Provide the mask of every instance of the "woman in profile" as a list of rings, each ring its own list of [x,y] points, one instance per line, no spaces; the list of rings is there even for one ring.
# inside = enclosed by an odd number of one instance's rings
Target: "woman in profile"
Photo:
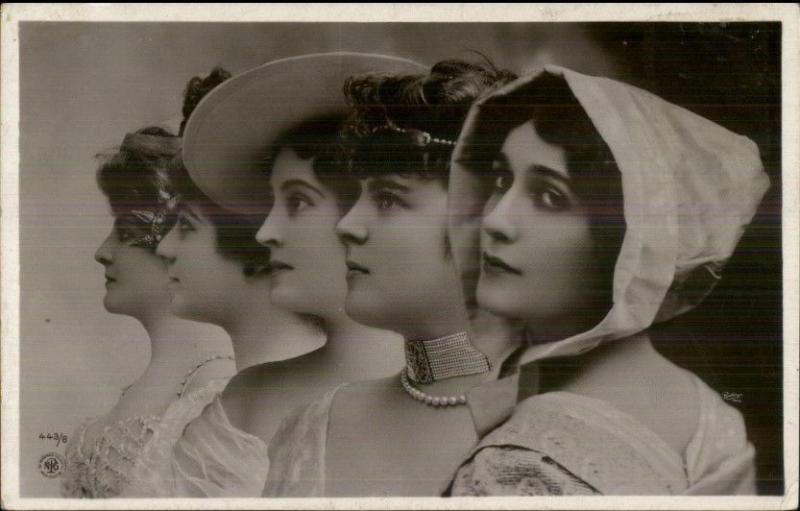
[[[202,497],[207,496],[258,497],[262,492],[271,464],[266,447],[280,421],[294,408],[312,401],[344,382],[386,375],[402,363],[401,351],[390,344],[391,333],[357,324],[343,312],[346,292],[344,250],[333,229],[340,216],[342,173],[337,165],[338,131],[344,104],[340,89],[347,70],[407,68],[412,62],[372,55],[337,53],[296,57],[268,63],[231,79],[209,95],[187,122],[182,165],[175,168],[171,176],[182,197],[177,228],[159,244],[158,252],[169,262],[174,313],[223,326],[232,336],[238,371],[218,398],[184,429],[171,452],[153,459],[156,470],[146,469],[149,481],[130,495]],[[298,90],[296,83],[305,83],[309,86]]]
[[[138,320],[147,331],[151,347],[151,360],[142,375],[123,391],[118,403],[105,415],[84,422],[73,437],[67,451],[68,465],[62,481],[62,495],[70,497],[114,497],[125,491],[131,482],[131,474],[144,449],[154,440],[154,434],[164,421],[174,422],[173,410],[177,403],[195,402],[198,394],[206,394],[232,375],[234,369],[229,344],[213,340],[188,338],[191,324],[170,313],[171,296],[168,287],[167,265],[156,253],[156,246],[173,228],[176,199],[167,175],[169,164],[180,149],[180,138],[161,127],[148,127],[127,135],[117,153],[100,166],[97,176],[99,185],[109,201],[114,219],[114,226],[96,253],[95,258],[104,268],[106,281],[105,309],[112,313],[128,315]],[[195,416],[203,408],[195,408]]]
[[[269,446],[273,466],[264,495],[272,497],[345,496],[436,496],[458,460],[478,440],[463,393],[489,377],[491,365],[500,361],[513,346],[510,338],[471,330],[458,276],[447,241],[447,185],[451,152],[472,101],[513,79],[513,75],[486,65],[455,60],[439,62],[427,72],[353,76],[344,87],[352,111],[342,130],[350,172],[360,182],[360,191],[335,229],[347,248],[347,313],[360,323],[401,333],[407,361],[401,372],[386,378],[340,386],[319,401],[287,418]]]
[[[171,309],[176,316],[219,326],[230,336],[235,357],[237,374],[223,383],[198,404],[207,405],[199,416],[187,424],[185,420],[163,422],[156,434],[160,437],[143,453],[134,475],[135,481],[125,496],[172,497],[234,497],[259,496],[269,467],[266,443],[234,425],[239,423],[236,409],[224,407],[221,391],[230,398],[246,399],[255,389],[248,385],[252,373],[264,371],[316,351],[325,345],[325,335],[313,319],[275,306],[270,300],[269,251],[254,239],[264,217],[241,214],[226,209],[213,201],[197,187],[180,161],[176,160],[171,167],[170,180],[180,197],[175,228],[161,240],[156,251],[167,263],[172,296]],[[191,403],[187,410],[196,416],[197,403]],[[176,410],[176,416],[185,415]]]
[[[540,73],[520,79],[473,107],[456,151],[450,185],[451,239],[461,270],[468,275],[481,263],[477,289],[468,288],[483,308],[525,325],[527,347],[515,357],[520,368],[470,395],[470,406],[487,433],[462,461],[445,494],[453,495],[641,495],[754,493],[754,450],[748,441],[741,416],[695,375],[674,365],[652,348],[648,330],[697,306],[713,288],[769,184],[753,142],[651,94],[618,82],[551,66]]]

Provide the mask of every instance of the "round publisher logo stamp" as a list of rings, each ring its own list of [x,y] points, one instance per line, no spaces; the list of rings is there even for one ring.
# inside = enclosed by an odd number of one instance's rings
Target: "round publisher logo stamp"
[[[39,469],[42,476],[49,478],[55,478],[62,474],[65,468],[66,462],[65,458],[60,453],[52,452],[43,455],[39,460]]]

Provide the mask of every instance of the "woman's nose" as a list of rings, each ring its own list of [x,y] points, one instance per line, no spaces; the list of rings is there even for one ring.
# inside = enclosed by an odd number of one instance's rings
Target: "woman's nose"
[[[113,237],[116,235],[113,231],[107,235],[107,236],[95,252],[94,257],[96,261],[104,266],[107,266],[111,264],[113,260],[113,255],[112,251]]]
[[[177,227],[171,229],[160,241],[156,249],[156,254],[170,264],[174,262],[176,257],[176,247],[178,242],[177,237]]]
[[[335,228],[336,233],[344,244],[355,244],[360,245],[366,243],[368,236],[368,230],[365,224],[364,219],[365,212],[363,210],[362,203],[363,199],[360,198],[346,214],[340,219]]]
[[[518,235],[518,231],[514,223],[514,217],[513,212],[515,199],[510,190],[508,191],[483,218],[483,229],[493,241],[508,243],[515,241]]]
[[[279,247],[282,243],[282,237],[280,233],[281,215],[277,207],[273,207],[272,209],[257,232],[255,237],[257,242],[262,245],[269,247]]]

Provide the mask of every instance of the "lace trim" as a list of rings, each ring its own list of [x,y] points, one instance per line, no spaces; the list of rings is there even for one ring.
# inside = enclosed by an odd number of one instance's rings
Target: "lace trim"
[[[67,447],[67,467],[62,480],[62,494],[75,497],[115,497],[131,482],[130,475],[145,447],[156,435],[162,416],[150,415],[139,415],[125,418],[110,424],[106,425],[87,451],[85,435],[89,426],[101,420],[103,416],[96,418],[84,418],[74,436],[78,440]],[[188,371],[181,383],[181,389],[177,394],[178,399],[183,397],[187,386],[191,379],[201,367],[215,360],[228,359],[233,360],[230,356],[215,355],[204,360]]]
[[[331,407],[336,394],[346,383],[330,391],[318,401],[297,409],[283,420],[269,445],[269,457],[271,466],[266,483],[264,496],[273,497],[320,497],[325,495],[325,483],[326,473],[325,466],[327,437]]]
[[[215,355],[204,360],[198,364],[189,371],[181,382],[181,387],[177,394],[179,398],[183,396],[189,383],[194,375],[205,365],[213,361],[218,360],[227,360],[234,361],[234,358],[231,356],[219,355]]]

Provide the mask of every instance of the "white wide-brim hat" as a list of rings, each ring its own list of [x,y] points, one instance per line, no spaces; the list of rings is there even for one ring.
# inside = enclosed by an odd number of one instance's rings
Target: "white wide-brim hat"
[[[346,115],[347,105],[342,89],[347,77],[368,73],[387,74],[425,73],[426,67],[414,61],[385,55],[344,52],[303,55],[269,62],[229,79],[210,92],[197,106],[187,123],[183,138],[183,161],[193,181],[212,200],[225,208],[244,213],[252,212],[267,203],[269,194],[266,169],[275,139],[303,121],[322,117]]]

